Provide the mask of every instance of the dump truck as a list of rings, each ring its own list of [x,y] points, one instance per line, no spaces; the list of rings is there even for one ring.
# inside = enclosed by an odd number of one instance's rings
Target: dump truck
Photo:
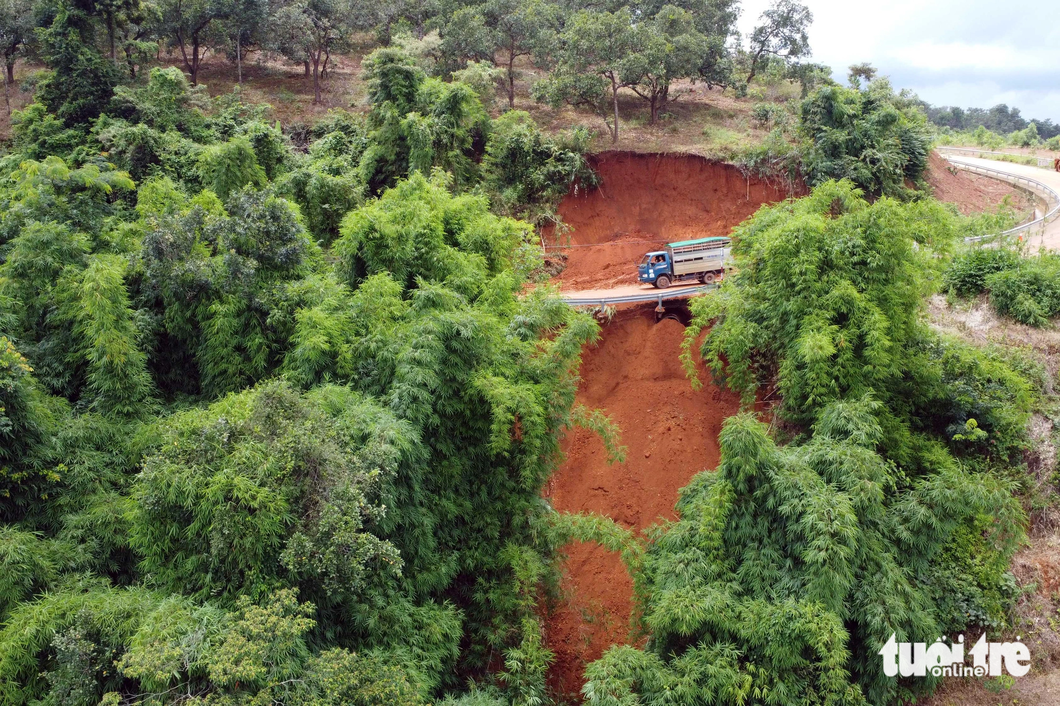
[[[658,288],[666,288],[673,282],[691,279],[697,279],[705,284],[710,284],[721,278],[729,255],[731,240],[726,237],[709,237],[705,238],[668,243],[664,250],[646,253],[638,265],[638,277],[641,282],[649,283]]]

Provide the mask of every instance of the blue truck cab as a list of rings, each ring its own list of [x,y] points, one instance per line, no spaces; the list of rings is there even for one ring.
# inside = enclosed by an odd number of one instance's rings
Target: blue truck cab
[[[667,252],[663,251],[648,252],[642,259],[638,267],[638,276],[640,281],[646,283],[655,285],[659,275],[671,275],[672,271],[670,260]]]

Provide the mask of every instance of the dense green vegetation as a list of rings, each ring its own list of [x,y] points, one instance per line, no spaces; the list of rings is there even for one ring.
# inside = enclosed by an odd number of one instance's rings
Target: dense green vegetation
[[[63,1],[0,7],[0,43],[8,70],[23,56],[44,63],[33,103],[12,116],[12,139],[0,158],[0,701],[6,704],[130,705],[551,704],[544,674],[551,660],[539,620],[557,547],[574,538],[621,552],[642,605],[647,646],[614,648],[588,668],[585,694],[591,703],[885,704],[934,685],[884,679],[874,653],[893,631],[908,640],[1005,625],[1015,588],[1007,565],[1024,529],[1014,490],[1034,391],[1004,360],[934,334],[921,322],[924,297],[944,286],[963,294],[987,290],[998,310],[1037,326],[1060,310],[1056,258],[1022,259],[1003,249],[950,255],[973,224],[910,190],[925,169],[929,130],[916,101],[864,65],[852,67],[850,89],[832,84],[822,67],[807,63],[809,11],[794,0],[777,0],[743,47],[733,41],[738,4],[730,0],[585,6],[547,2],[422,3],[244,2],[74,3]],[[523,111],[489,115],[496,80],[513,107],[518,62],[529,59],[550,71],[533,89],[539,100],[589,108],[619,137],[619,90],[640,97],[653,124],[677,98],[676,81],[695,80],[745,93],[768,80],[802,84],[799,111],[760,101],[751,117],[770,137],[741,158],[741,167],[806,176],[812,194],[762,211],[735,233],[739,275],[694,304],[688,346],[710,324],[701,352],[715,377],[751,402],[763,387],[779,392],[780,434],[747,413],[725,423],[720,469],[697,476],[680,496],[680,519],[642,539],[602,517],[554,514],[541,496],[567,429],[578,424],[599,433],[611,458],[622,459],[621,439],[604,414],[574,404],[581,350],[599,335],[596,321],[562,303],[546,285],[536,228],[571,188],[593,188],[585,130],[550,137]],[[304,64],[319,99],[331,56],[369,32],[382,46],[363,57],[367,112],[336,111],[294,136],[236,92],[212,100],[196,82],[205,50],[228,53],[239,77],[248,51],[268,51]],[[178,50],[185,71],[151,65],[162,39]]]
[[[935,107],[925,103],[923,107],[928,119],[939,128],[948,139],[964,141],[971,140],[980,146],[1000,147],[1006,143],[1024,147],[1035,146],[1046,140],[1055,148],[1060,138],[1060,125],[1054,124],[1052,120],[1025,119],[1018,108],[1001,103],[989,109],[949,107]]]
[[[905,182],[919,180],[926,168],[931,143],[923,115],[908,97],[894,94],[888,81],[878,78],[862,89],[837,86],[823,87],[802,102],[800,120],[800,132],[808,143],[804,156],[804,167],[808,182],[815,185],[831,179],[848,179],[872,195],[901,196],[906,189]]]
[[[580,153],[558,144],[516,113],[492,122],[469,86],[428,77],[397,49],[383,49],[367,59],[373,106],[366,117],[339,112],[316,126],[306,151],[296,151],[278,126],[261,121],[261,109],[228,97],[211,102],[175,69],[152,69],[147,79],[115,87],[111,65],[91,45],[71,40],[69,60],[55,48],[54,76],[75,76],[60,93],[42,85],[39,102],[16,115],[14,148],[0,160],[0,506],[4,525],[0,538],[0,701],[13,704],[184,703],[412,704],[459,690],[502,658],[508,665],[485,680],[512,698],[542,692],[545,659],[534,608],[538,582],[553,548],[540,488],[555,464],[562,429],[581,421],[608,434],[606,417],[573,407],[577,360],[598,326],[542,290],[518,296],[541,262],[532,224],[496,213],[540,217],[578,179],[593,180]],[[91,18],[66,7],[50,31],[86,32]]]
[[[989,292],[990,302],[997,313],[1032,326],[1041,327],[1050,325],[1050,319],[1060,315],[1060,256],[1046,252],[1026,257],[1011,248],[999,247],[969,249],[954,258],[945,274],[947,287],[955,294],[966,296]]]

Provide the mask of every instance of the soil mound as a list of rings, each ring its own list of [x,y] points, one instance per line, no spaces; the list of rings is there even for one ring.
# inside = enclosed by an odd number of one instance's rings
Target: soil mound
[[[792,194],[783,185],[745,176],[734,166],[693,155],[604,152],[591,157],[590,161],[600,178],[600,187],[594,190],[576,189],[563,199],[558,209],[561,219],[572,230],[563,234],[544,233],[551,253],[564,253],[567,257],[567,267],[557,278],[566,291],[637,284],[635,264],[644,253],[676,240],[723,235],[750,216],[762,205],[783,200]]]
[[[723,420],[738,411],[738,397],[709,383],[709,375],[701,367],[702,390],[693,391],[678,358],[685,328],[678,320],[664,319],[657,323],[653,305],[622,310],[603,328],[600,344],[584,352],[578,402],[604,410],[619,425],[627,451],[625,463],[609,465],[602,441],[590,432],[578,429],[565,440],[565,461],[550,481],[546,492],[558,511],[599,513],[640,531],[662,519],[673,519],[678,492],[698,472],[716,468],[719,461],[718,437]],[[549,677],[550,684],[559,695],[578,701],[585,664],[598,658],[609,645],[628,643],[632,606],[632,582],[618,557],[594,545],[569,546],[561,586],[565,599],[546,620],[546,640],[557,656]]]
[[[1030,202],[1024,193],[1000,180],[955,169],[947,161],[936,152],[931,152],[925,179],[931,187],[933,194],[938,200],[956,205],[959,211],[966,215],[992,210],[1001,204],[1006,197],[1010,197],[1014,207],[1021,211],[1031,209]]]

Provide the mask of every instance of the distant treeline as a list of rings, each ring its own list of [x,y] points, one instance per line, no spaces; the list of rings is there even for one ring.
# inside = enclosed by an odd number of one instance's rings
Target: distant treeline
[[[933,106],[924,102],[923,108],[930,121],[937,126],[951,128],[957,131],[972,131],[981,126],[997,134],[1004,135],[1023,130],[1034,124],[1041,139],[1046,140],[1060,135],[1060,124],[1056,124],[1051,120],[1024,119],[1019,108],[1009,106],[1003,103],[988,109],[978,108],[965,108],[946,106]]]

